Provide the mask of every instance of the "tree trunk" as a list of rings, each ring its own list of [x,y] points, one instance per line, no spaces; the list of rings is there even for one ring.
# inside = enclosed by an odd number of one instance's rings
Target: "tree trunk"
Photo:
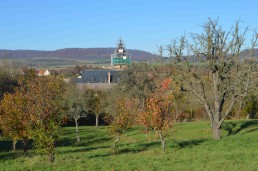
[[[17,140],[13,140],[12,145],[12,150],[15,151],[16,151],[16,148]]]
[[[99,116],[96,116],[96,128],[98,128],[99,123],[98,125],[99,118],[98,120]]]
[[[162,136],[162,132],[159,132],[160,139],[162,144],[162,149],[165,150],[165,140],[163,134]]]
[[[179,114],[179,105],[178,105],[178,101],[176,100],[176,104],[177,104],[176,106],[176,116],[175,116],[175,121],[177,121],[178,118],[181,115]],[[177,98],[176,98],[177,99]]]
[[[192,122],[193,116],[193,111],[191,107],[190,116],[190,122]]]
[[[113,145],[113,155],[115,153],[117,146],[117,144],[120,139],[120,135],[118,135],[117,134],[116,139]]]
[[[146,142],[148,139],[148,135],[149,131],[147,127],[145,130],[145,134]]]
[[[238,119],[240,119],[243,108],[244,103],[243,102],[243,98],[240,98],[239,106],[239,110],[237,115]]]
[[[217,124],[214,120],[212,124],[213,134],[213,139],[218,140],[220,140],[221,136],[221,132],[220,127],[218,124],[218,122]]]
[[[55,159],[54,154],[55,153],[50,153],[48,154],[49,162],[53,163]]]
[[[78,127],[78,119],[75,119],[76,129],[76,131],[77,143],[81,142],[80,141],[80,139]]]
[[[28,142],[29,142],[28,138],[23,138],[23,153],[24,155],[28,155]]]

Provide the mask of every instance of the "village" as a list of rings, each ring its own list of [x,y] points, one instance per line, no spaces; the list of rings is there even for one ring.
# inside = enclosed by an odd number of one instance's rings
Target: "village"
[[[100,170],[209,170],[257,170],[258,150],[258,47],[258,33],[255,29],[258,22],[255,14],[257,2],[250,0],[243,2],[226,2],[219,0],[214,3],[208,2],[164,1],[160,2],[142,1],[118,2],[114,0],[89,2],[80,0],[75,2],[62,1],[22,2],[15,0],[0,3],[1,26],[0,31],[1,36],[0,45],[0,170],[87,170],[91,171]]]

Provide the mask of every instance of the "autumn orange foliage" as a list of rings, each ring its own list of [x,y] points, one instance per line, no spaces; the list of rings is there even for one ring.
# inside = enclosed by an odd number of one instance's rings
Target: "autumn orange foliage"
[[[121,135],[131,127],[133,123],[132,111],[130,110],[128,110],[127,106],[130,106],[130,102],[125,100],[126,99],[120,99],[122,100],[117,100],[115,103],[113,115],[109,120],[111,123],[109,127],[109,128],[111,132],[115,137],[116,138],[114,142],[113,149],[113,153],[115,153],[117,146],[118,141],[120,140]]]
[[[61,78],[51,77],[44,77],[42,78],[31,78],[26,80],[22,79],[19,82],[19,86],[13,94],[5,94],[0,106],[0,125],[3,132],[5,136],[12,138],[14,142],[13,147],[15,150],[15,141],[22,139],[24,144],[24,152],[28,153],[27,152],[27,146],[29,138],[32,138],[34,141],[34,146],[42,150],[48,154],[52,163],[54,160],[54,144],[57,137],[56,133],[61,123],[62,119],[62,103],[63,105],[62,96],[65,89],[64,84]]]
[[[173,81],[169,78],[167,78],[163,80],[161,84],[161,89],[164,90],[169,90],[172,82]]]
[[[29,129],[30,122],[29,115],[27,112],[27,97],[22,90],[17,90],[15,93],[11,94],[8,93],[4,94],[4,97],[1,103],[0,108],[1,113],[0,116],[0,124],[2,131],[4,135],[10,138],[12,138],[13,142],[13,150],[15,150],[15,145],[17,141],[18,140],[22,140],[26,141],[30,138]]]
[[[147,135],[149,131],[152,130],[156,131],[159,136],[161,140],[163,149],[165,149],[165,139],[164,141],[165,132],[169,127],[171,119],[170,114],[171,105],[170,101],[166,99],[166,96],[158,96],[156,95],[152,97],[147,99],[145,109],[140,111],[137,115],[137,119],[139,123],[145,127],[145,132]]]

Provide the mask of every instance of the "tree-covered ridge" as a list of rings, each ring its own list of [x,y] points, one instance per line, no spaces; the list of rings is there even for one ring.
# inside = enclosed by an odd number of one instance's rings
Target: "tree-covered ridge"
[[[110,59],[111,54],[113,54],[115,50],[115,48],[66,48],[64,49],[60,49],[51,51],[33,50],[6,50],[0,49],[0,57],[11,58],[25,59],[30,58],[28,59],[40,58],[44,58],[49,59],[53,58],[70,59],[78,59],[91,60]],[[156,56],[150,53],[145,51],[132,49],[128,49],[128,53],[129,53],[133,56],[133,60],[136,61],[149,61],[153,60]]]

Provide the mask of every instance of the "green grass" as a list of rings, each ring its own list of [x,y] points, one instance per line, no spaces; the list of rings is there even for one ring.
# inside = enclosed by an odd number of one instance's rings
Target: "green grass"
[[[178,123],[170,130],[166,139],[167,151],[162,151],[160,142],[155,134],[150,134],[148,142],[145,137],[141,132],[141,127],[133,127],[124,135],[119,143],[119,153],[113,156],[111,148],[113,141],[112,136],[109,135],[106,127],[101,127],[97,130],[92,127],[84,126],[80,127],[81,139],[81,143],[76,146],[75,139],[75,129],[72,127],[65,127],[60,130],[60,136],[57,143],[56,154],[56,160],[54,164],[48,163],[46,155],[41,154],[36,154],[34,150],[30,150],[30,155],[27,157],[23,157],[20,149],[16,153],[9,151],[11,147],[11,142],[0,138],[0,170],[87,170],[112,170],[113,167],[116,170],[175,170],[258,170],[258,120],[242,120],[238,121],[227,121],[223,126],[222,139],[218,141],[211,139],[210,122]]]
[[[19,59],[15,60],[19,66],[30,66],[38,68],[58,68],[73,67],[76,65],[86,65],[95,67],[99,67],[106,66],[104,67],[110,66],[110,59],[94,59],[90,60],[76,59],[68,59],[52,58],[46,59],[48,58],[35,58],[31,59]]]

